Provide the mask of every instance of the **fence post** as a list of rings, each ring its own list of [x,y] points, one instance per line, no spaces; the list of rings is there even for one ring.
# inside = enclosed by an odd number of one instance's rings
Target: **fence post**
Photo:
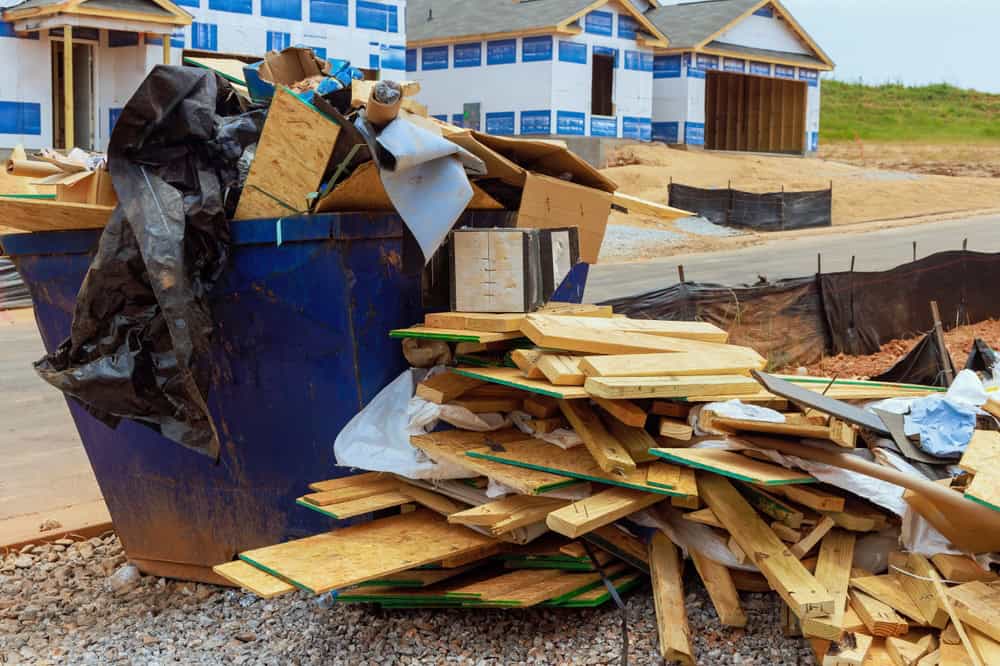
[[[781,186],[780,199],[780,226],[781,230],[785,230],[786,217],[785,216],[785,196],[784,198],[785,190],[783,183]]]
[[[683,265],[678,265],[677,270],[680,283],[682,284],[686,282],[685,278],[685,274]]]
[[[917,242],[913,240],[912,245],[912,260],[914,263],[917,259]]]
[[[821,253],[817,253],[817,275],[820,275],[822,271],[822,266]]]

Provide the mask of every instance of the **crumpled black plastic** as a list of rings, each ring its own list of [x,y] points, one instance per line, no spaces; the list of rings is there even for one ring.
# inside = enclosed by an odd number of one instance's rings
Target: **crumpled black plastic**
[[[208,350],[213,324],[206,297],[228,262],[230,237],[226,211],[235,209],[238,179],[237,162],[246,147],[258,141],[265,111],[243,112],[235,92],[227,82],[208,69],[155,66],[124,108],[113,130],[108,151],[109,170],[119,202],[101,236],[99,246],[78,294],[70,338],[34,365],[42,378],[74,399],[109,426],[116,427],[122,417],[148,425],[173,441],[217,459],[220,442],[206,404],[210,373]]]

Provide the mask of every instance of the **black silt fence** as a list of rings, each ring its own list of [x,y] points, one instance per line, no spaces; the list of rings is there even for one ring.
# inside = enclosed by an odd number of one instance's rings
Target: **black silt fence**
[[[766,231],[774,231],[832,226],[832,188],[825,190],[794,192],[754,193],[731,189],[703,189],[670,182],[669,189],[669,205],[696,213],[716,224]]]

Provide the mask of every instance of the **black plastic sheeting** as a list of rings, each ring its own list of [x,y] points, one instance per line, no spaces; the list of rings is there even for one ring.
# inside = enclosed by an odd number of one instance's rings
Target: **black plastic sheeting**
[[[988,375],[992,375],[993,371],[999,360],[997,352],[990,347],[984,340],[977,338],[974,342],[967,357],[965,368],[980,373]]]
[[[951,251],[940,253],[882,272],[847,272],[824,274],[820,276],[825,315],[834,354],[866,355],[878,351],[882,344],[893,339],[911,338],[930,330],[934,326],[929,301],[937,300],[944,327],[949,329],[961,324],[983,321],[1000,315],[1000,303],[995,285],[1000,284],[1000,255],[965,251]]]
[[[956,374],[954,364],[946,348],[942,352],[935,333],[931,331],[925,335],[913,349],[884,373],[871,378],[878,381],[918,384],[932,386],[948,387],[947,373]],[[943,364],[946,357],[948,368]]]
[[[32,307],[32,301],[27,288],[17,271],[13,263],[8,259],[0,257],[0,310],[28,307]]]
[[[110,174],[119,202],[101,236],[98,249],[78,294],[70,338],[35,364],[39,374],[112,428],[123,418],[135,419],[190,449],[218,458],[219,441],[206,404],[210,368],[207,349],[214,324],[205,298],[228,261],[230,238],[226,212],[236,208],[237,163],[244,149],[257,141],[264,119],[264,111],[243,112],[235,92],[226,81],[208,69],[155,66],[125,106],[112,133],[108,153]]]
[[[934,327],[929,302],[937,300],[945,329],[1000,317],[1000,301],[991,285],[1000,284],[1000,255],[959,251],[941,253],[882,272],[839,272],[750,286],[730,287],[713,284],[684,283],[635,296],[605,301],[618,312],[636,318],[710,321],[730,332],[731,343],[752,346],[769,360],[769,367],[810,364],[829,354],[867,355],[877,352],[886,341],[922,336]],[[942,385],[936,378],[941,369],[934,342],[931,346],[911,352],[912,359],[882,376],[885,380]],[[989,362],[988,348],[979,352],[979,366]]]
[[[669,205],[678,208],[694,212],[716,224],[766,231],[772,231],[832,226],[832,189],[818,191],[754,193],[731,189],[703,189],[670,182],[669,189]]]
[[[604,305],[612,305],[615,312],[637,318],[672,320],[707,321],[729,331],[732,344],[751,346],[768,359],[770,367],[781,367],[792,364],[808,364],[819,360],[829,347],[821,297],[815,277],[782,280],[764,285],[737,287],[687,282],[637,296],[605,301]]]

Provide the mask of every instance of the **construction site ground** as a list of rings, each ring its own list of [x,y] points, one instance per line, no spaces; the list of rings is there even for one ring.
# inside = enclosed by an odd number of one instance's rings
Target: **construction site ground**
[[[658,144],[632,144],[618,149],[603,172],[617,182],[624,193],[667,204],[669,180],[704,188],[732,188],[754,192],[814,190],[833,187],[833,223],[837,234],[847,225],[870,225],[865,229],[907,226],[937,220],[1000,212],[1000,145],[966,145],[892,144],[880,145],[836,144],[822,149],[818,158],[806,158],[681,150]],[[608,238],[602,250],[602,262],[636,261],[685,253],[727,250],[759,244],[779,236],[791,238],[834,231],[830,229],[769,233],[725,232],[702,225],[693,227],[684,220],[667,223],[648,217],[614,212],[611,217]]]

